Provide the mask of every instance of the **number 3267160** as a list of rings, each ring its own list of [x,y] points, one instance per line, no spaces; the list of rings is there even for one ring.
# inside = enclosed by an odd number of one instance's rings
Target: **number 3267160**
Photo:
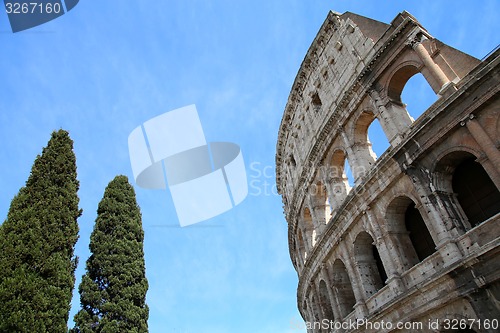
[[[47,2],[48,3],[27,2],[21,3],[17,2],[15,3],[5,3],[6,10],[7,14],[50,14],[55,13],[57,14],[61,12],[61,5],[57,2],[53,3]]]

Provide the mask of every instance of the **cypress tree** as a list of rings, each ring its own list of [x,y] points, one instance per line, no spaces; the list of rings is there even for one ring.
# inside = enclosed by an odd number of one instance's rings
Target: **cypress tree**
[[[37,156],[26,184],[13,199],[6,219],[0,228],[0,332],[67,332],[67,324],[75,279],[74,274],[78,259],[74,255],[74,247],[78,237],[77,218],[82,214],[78,207],[79,200],[77,194],[79,183],[76,177],[76,160],[73,150],[73,142],[65,130],[53,132],[46,148]]]
[[[145,300],[148,284],[145,274],[145,267],[143,245],[144,234],[142,226],[140,210],[136,202],[135,193],[126,176],[117,176],[110,182],[105,190],[103,198],[98,206],[96,222],[91,237],[89,246],[91,254],[86,263],[86,272],[83,276],[79,289],[82,309],[75,315],[75,327],[71,332],[104,332],[108,333],[121,332],[148,332],[147,322],[149,310]]]

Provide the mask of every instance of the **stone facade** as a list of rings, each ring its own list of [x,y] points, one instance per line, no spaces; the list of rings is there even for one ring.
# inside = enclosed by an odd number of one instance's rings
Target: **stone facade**
[[[276,159],[277,186],[283,200],[288,229],[290,256],[300,278],[297,293],[299,310],[310,332],[447,332],[455,322],[468,324],[461,332],[497,332],[495,321],[500,317],[500,132],[499,69],[500,51],[496,50],[482,61],[461,52],[437,40],[408,12],[399,13],[389,25],[348,12],[343,14],[330,12],[307,53],[294,82],[279,130]],[[402,91],[409,78],[418,73],[422,74],[438,98],[417,120],[410,117],[401,98]],[[376,118],[391,145],[378,159],[373,152],[367,135],[369,126]],[[353,174],[354,183],[350,185],[346,176],[346,160]],[[360,325],[355,327],[346,325],[354,322]]]

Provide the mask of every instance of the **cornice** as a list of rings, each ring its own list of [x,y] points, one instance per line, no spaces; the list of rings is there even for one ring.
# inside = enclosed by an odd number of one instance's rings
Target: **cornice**
[[[377,52],[372,56],[363,69],[355,78],[350,86],[344,93],[337,107],[321,129],[318,138],[307,155],[307,160],[310,165],[316,165],[320,162],[318,160],[322,152],[327,148],[328,142],[326,139],[335,129],[335,125],[341,116],[349,106],[358,90],[364,87],[360,97],[357,102],[359,103],[371,88],[372,83],[377,78],[373,75],[370,75],[379,63],[379,59],[387,52],[391,50],[391,47],[410,24],[417,27],[418,23],[411,17],[406,17],[387,39],[376,44],[375,47],[379,44]],[[293,198],[288,200],[289,205],[286,217],[293,235],[296,230],[298,212],[301,207],[306,187],[310,183],[313,176],[313,171],[308,168],[303,168],[294,192]],[[278,170],[281,165],[277,165],[277,176],[278,178]],[[277,185],[281,179],[277,178]],[[293,104],[294,109],[298,106]],[[291,244],[291,239],[288,243]]]

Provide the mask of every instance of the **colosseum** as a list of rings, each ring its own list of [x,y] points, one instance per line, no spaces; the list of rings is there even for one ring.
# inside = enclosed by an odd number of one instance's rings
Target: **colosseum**
[[[287,222],[290,256],[298,275],[297,304],[308,332],[498,332],[500,313],[500,155],[499,50],[494,50],[481,61],[437,40],[408,12],[399,13],[389,25],[348,12],[342,14],[330,12],[305,56],[292,87],[279,129],[276,157],[277,188],[282,197]],[[401,98],[402,91],[409,79],[420,73],[436,95],[436,101],[415,120],[410,116]],[[378,158],[373,151],[367,131],[375,120],[379,123],[389,143],[389,148]],[[353,180],[348,182],[347,169],[352,172]]]

